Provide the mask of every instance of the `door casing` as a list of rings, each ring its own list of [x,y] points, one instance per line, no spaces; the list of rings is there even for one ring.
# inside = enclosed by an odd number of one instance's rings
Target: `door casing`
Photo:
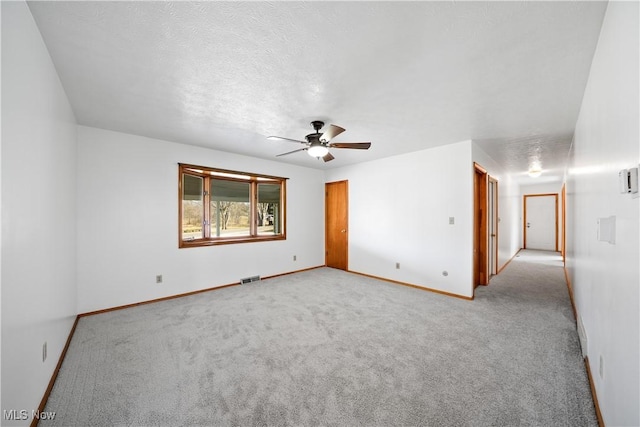
[[[533,197],[554,197],[555,203],[554,213],[555,221],[554,229],[555,237],[555,251],[558,251],[558,193],[544,193],[542,194],[531,194],[523,195],[523,248],[527,250],[527,202],[528,198]]]
[[[561,253],[564,264],[566,261],[566,186],[564,183],[561,190],[561,222],[562,226],[561,249]]]
[[[488,254],[490,259],[489,266],[489,277],[498,274],[498,242],[499,244],[498,235],[499,220],[498,211],[498,181],[489,175],[488,180],[488,214],[489,252]]]
[[[489,281],[488,266],[488,238],[487,201],[488,173],[483,167],[474,162],[474,238],[473,255],[474,265],[473,284],[474,288],[480,285],[488,285]]]

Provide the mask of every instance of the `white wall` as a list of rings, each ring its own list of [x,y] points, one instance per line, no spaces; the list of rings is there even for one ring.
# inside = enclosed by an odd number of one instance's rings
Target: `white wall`
[[[1,293],[2,285],[2,261],[1,263],[2,255],[2,245],[0,245],[0,309],[2,302],[2,291]],[[2,153],[2,114],[0,114],[0,164],[1,166]],[[1,176],[0,179],[0,225],[1,223],[1,217],[2,213],[1,204],[2,197],[1,184]],[[2,31],[0,31],[0,59],[2,56]],[[0,387],[0,410],[2,410],[2,387]],[[1,366],[2,345],[2,341],[0,337],[0,364]],[[2,11],[2,7],[0,7],[0,28],[1,30]],[[2,384],[2,370],[0,366],[0,384]],[[2,325],[2,317],[0,312],[0,332]],[[1,82],[2,76],[2,68],[0,65],[0,80]],[[0,242],[2,237],[1,226],[0,228]],[[0,97],[1,97],[1,91],[2,85],[0,82]],[[1,174],[1,167],[0,168],[0,176]]]
[[[521,219],[522,213],[522,209],[520,187],[513,176],[509,174],[491,157],[475,143],[472,144],[472,160],[482,166],[488,173],[492,177],[498,180],[498,270],[511,260],[511,259],[521,248],[522,223]]]
[[[473,183],[471,153],[471,141],[459,143],[326,171],[326,182],[349,180],[349,270],[413,284],[468,297],[473,296],[472,275]],[[449,217],[455,217],[455,225],[449,225]],[[400,263],[401,269],[395,269],[396,262]],[[442,275],[442,271],[448,271],[447,278]]]
[[[78,132],[78,312],[82,313],[238,282],[240,278],[255,275],[266,276],[324,265],[324,175],[322,171],[175,143],[81,126]],[[183,163],[280,176],[290,178],[287,182],[287,240],[178,249],[178,163]],[[163,274],[163,284],[156,284],[154,277]]]
[[[567,183],[568,203],[567,269],[573,286],[577,311],[583,322],[588,340],[587,350],[602,414],[607,426],[640,426],[640,392],[639,293],[640,275],[638,262],[640,241],[639,231],[639,199],[618,193],[618,170],[636,166],[640,163],[639,105],[639,11],[638,2],[609,2],[575,132]],[[614,245],[596,240],[597,218],[616,216],[616,242]],[[604,360],[603,375],[599,375],[600,357]]]
[[[26,4],[22,2],[2,2],[2,296],[2,410],[27,410],[30,418],[32,410],[38,407],[68,336],[76,314],[76,198],[75,187],[76,131],[75,118],[41,37]],[[3,425],[28,425],[31,419],[18,422],[3,420]],[[48,348],[48,359],[42,362],[42,346],[46,340]]]
[[[555,183],[531,184],[521,185],[521,191],[523,195],[528,194],[537,194],[556,193],[560,195],[562,187],[563,182],[557,182]]]

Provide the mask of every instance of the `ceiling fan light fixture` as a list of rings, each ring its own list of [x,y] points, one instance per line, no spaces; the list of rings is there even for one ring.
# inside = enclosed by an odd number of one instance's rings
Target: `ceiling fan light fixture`
[[[312,144],[308,149],[307,151],[310,156],[313,157],[317,158],[324,157],[329,151],[327,147],[323,145],[319,144]]]

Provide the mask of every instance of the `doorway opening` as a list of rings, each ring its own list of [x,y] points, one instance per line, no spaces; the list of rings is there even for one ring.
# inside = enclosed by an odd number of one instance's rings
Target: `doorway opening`
[[[558,252],[558,193],[547,193],[545,194],[531,194],[523,196],[523,248],[553,251]]]
[[[488,218],[489,247],[488,251],[489,261],[489,275],[490,277],[498,274],[498,228],[499,224],[498,207],[498,181],[489,175],[488,180]]]
[[[563,266],[566,262],[566,186],[564,183],[561,190],[561,222],[562,226],[561,251]]]

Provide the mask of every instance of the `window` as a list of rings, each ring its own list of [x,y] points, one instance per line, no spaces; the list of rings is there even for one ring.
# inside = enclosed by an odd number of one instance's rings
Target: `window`
[[[223,170],[199,166],[179,164],[179,248],[189,247],[258,241],[285,239],[285,188],[286,178],[276,177]]]

